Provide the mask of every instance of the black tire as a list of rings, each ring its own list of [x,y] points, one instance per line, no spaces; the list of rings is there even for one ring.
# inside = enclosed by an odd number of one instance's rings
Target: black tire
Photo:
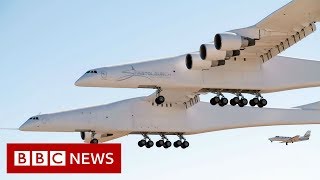
[[[167,148],[171,147],[172,143],[170,141],[166,141],[164,145],[165,148]]]
[[[182,143],[180,140],[178,140],[174,142],[174,147],[178,148],[179,147],[183,144]]]
[[[239,97],[234,97],[233,99],[236,104],[238,104],[240,101]]]
[[[145,146],[146,144],[146,140],[141,140],[138,142],[138,146],[141,147]]]
[[[235,106],[237,104],[234,99],[234,98],[230,100],[230,105]]]
[[[261,100],[260,98],[260,103],[262,106],[266,106],[267,104],[267,100],[262,98]]]
[[[162,104],[165,100],[164,96],[158,96],[155,100],[156,104],[158,105]]]
[[[156,142],[156,146],[158,147],[162,147],[164,145],[164,141],[162,140],[160,140]]]
[[[225,106],[223,102],[221,101],[218,103],[220,107],[224,107]]]
[[[259,99],[257,98],[253,98],[252,100],[255,104],[256,106],[259,102]]]
[[[259,109],[260,108],[263,108],[264,107],[261,103],[260,101],[258,104]]]
[[[248,100],[246,98],[243,98],[240,100],[241,104],[245,105],[244,106],[248,104]]]
[[[246,105],[242,104],[241,100],[238,104],[239,107],[244,107]]]
[[[165,100],[164,96],[159,96],[157,97],[160,103],[162,104]]]
[[[188,141],[184,141],[181,146],[183,149],[184,149],[188,147],[189,147],[189,142]]]
[[[250,106],[254,107],[256,104],[253,100],[252,98],[249,102]]]
[[[220,102],[220,98],[217,96],[215,97],[214,97],[210,100],[210,104],[213,105],[215,105],[219,103]]]
[[[151,148],[154,144],[154,142],[150,140],[146,143],[146,146],[147,148]]]
[[[90,143],[91,144],[98,144],[99,143],[98,139],[95,138],[91,140]]]
[[[221,104],[226,105],[228,104],[228,99],[224,97],[220,100]]]

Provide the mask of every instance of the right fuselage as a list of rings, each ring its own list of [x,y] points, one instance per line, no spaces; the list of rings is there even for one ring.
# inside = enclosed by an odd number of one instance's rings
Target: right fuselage
[[[241,61],[228,60],[225,65],[213,67],[206,70],[190,70],[186,68],[185,61],[185,55],[176,57],[130,64],[101,68],[95,69],[87,72],[75,83],[77,86],[94,87],[134,88],[151,88],[160,87],[163,89],[194,89],[199,90],[203,89],[214,90],[225,90],[258,91],[264,93],[294,89],[320,86],[320,78],[319,74],[320,66],[320,62],[298,59],[282,57],[276,57],[264,63],[260,60],[254,61],[253,60]]]

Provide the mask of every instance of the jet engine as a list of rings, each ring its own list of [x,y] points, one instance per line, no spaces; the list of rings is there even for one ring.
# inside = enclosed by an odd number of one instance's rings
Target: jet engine
[[[207,44],[202,44],[200,47],[200,56],[202,60],[213,61],[223,60],[227,60],[231,58],[232,57],[241,55],[240,54],[240,50],[229,50],[231,51],[218,50],[216,49],[215,44],[211,43]]]
[[[185,58],[185,62],[186,66],[189,70],[200,70],[209,69],[211,67],[220,66],[225,64],[225,62],[224,60],[212,61],[205,61],[201,60],[200,55],[197,53],[193,53],[195,54],[187,54]]]
[[[227,51],[234,50],[238,50],[245,47],[254,46],[255,44],[255,40],[250,38],[241,36],[234,33],[223,33],[219,34],[216,34],[214,38],[214,44],[216,49],[218,50]]]

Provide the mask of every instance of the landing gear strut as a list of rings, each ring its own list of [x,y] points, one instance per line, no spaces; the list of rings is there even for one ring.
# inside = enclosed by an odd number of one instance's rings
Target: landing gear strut
[[[161,96],[160,93],[162,90],[160,87],[158,89],[157,87],[156,97],[155,101],[157,105],[159,105],[163,103],[164,103],[165,99],[164,96]]]
[[[91,137],[90,144],[98,144],[99,143],[98,139],[94,138],[95,134],[96,134],[95,131],[92,131],[91,133]]]
[[[146,146],[147,148],[151,148],[154,144],[152,140],[151,140],[147,134],[142,134],[143,138],[143,139],[138,142],[138,146],[141,147]]]

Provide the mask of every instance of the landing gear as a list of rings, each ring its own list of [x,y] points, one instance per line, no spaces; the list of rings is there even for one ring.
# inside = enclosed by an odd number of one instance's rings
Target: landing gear
[[[94,132],[96,131],[91,131],[91,137],[90,144],[98,144],[99,143],[98,139],[97,139],[94,137],[96,133]]]
[[[189,147],[189,142],[187,141],[186,140],[183,136],[184,135],[179,134],[181,135],[178,135],[179,138],[180,139],[174,142],[174,147],[176,148],[180,147],[184,149],[188,147]]]
[[[241,93],[236,93],[236,97],[235,97],[230,100],[230,104],[233,106],[236,106],[238,103],[239,107],[243,107],[248,104],[248,100],[245,98],[244,97]]]
[[[157,87],[156,96],[155,103],[158,105],[162,104],[162,102],[163,104],[165,100],[164,96],[161,96],[160,93],[162,90],[160,87],[158,89]]]
[[[151,140],[147,134],[142,134],[144,138],[145,139],[143,139],[138,142],[138,146],[141,147],[146,146],[147,148],[151,148],[154,144],[152,140]]]
[[[166,149],[171,147],[172,145],[171,141],[167,138],[165,134],[160,134],[161,138],[161,139],[156,142],[155,145],[160,148],[161,147],[165,148]],[[144,147],[149,148],[153,147],[154,143],[149,137],[147,134],[143,134],[142,133],[143,139],[138,142],[138,146],[140,147]],[[177,134],[177,135],[179,138],[179,140],[175,141],[173,144],[174,147],[176,148],[180,147],[184,149],[188,147],[189,147],[189,142],[184,138],[182,134]]]
[[[171,143],[167,137],[163,134],[160,134],[161,138],[161,139],[156,142],[156,146],[160,148],[161,147],[163,147],[167,149],[167,148],[171,147]]]
[[[158,96],[155,100],[156,104],[158,105],[162,104],[165,100],[164,96]]]
[[[267,105],[267,100],[262,97],[260,93],[257,93],[255,98],[251,99],[249,103],[251,106],[256,106],[256,105],[261,108]]]
[[[213,105],[220,104],[218,105],[222,107],[228,104],[228,99],[223,96],[222,93],[217,93],[217,96],[213,97],[210,101],[211,105]]]
[[[91,144],[98,144],[99,141],[97,141],[99,140],[95,138],[91,140],[90,143]]]

